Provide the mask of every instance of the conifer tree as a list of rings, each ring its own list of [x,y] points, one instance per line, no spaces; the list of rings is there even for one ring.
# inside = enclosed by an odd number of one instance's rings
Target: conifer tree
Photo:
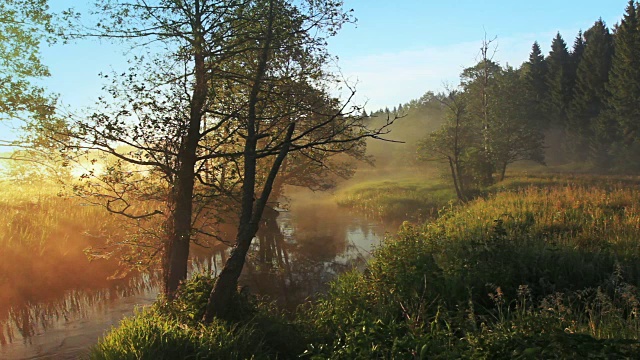
[[[574,41],[573,47],[570,56],[570,69],[575,77],[575,73],[584,54],[587,43],[586,42],[586,35],[580,30]]]
[[[548,94],[546,101],[545,108],[550,118],[551,126],[558,128],[564,128],[567,121],[567,109],[571,99],[571,78],[570,74],[571,60],[566,43],[558,32],[556,36],[553,40],[550,53],[546,60],[548,70],[546,79],[546,83],[548,87]]]
[[[523,65],[526,69],[525,78],[525,84],[529,101],[529,120],[531,124],[541,129],[548,127],[548,119],[544,111],[544,101],[547,95],[548,87],[546,81],[547,71],[547,64],[537,41],[533,43],[528,62]]]
[[[613,52],[613,38],[603,20],[599,19],[593,26],[584,33],[586,44],[585,50],[576,72],[576,83],[573,100],[570,107],[569,120],[567,131],[570,136],[575,160],[585,160],[586,150],[589,145],[598,150],[604,150],[610,144],[612,135],[605,132],[613,130],[608,126],[603,127],[601,115],[605,109],[605,103],[607,95],[606,90]],[[595,154],[590,154],[593,160]]]
[[[612,68],[609,77],[608,89],[610,93],[608,104],[610,108],[610,115],[619,123],[624,142],[627,146],[639,141],[640,136],[640,35],[638,9],[638,4],[632,0],[629,0],[625,14],[617,29],[615,36],[615,51],[612,62]]]
[[[569,56],[569,70],[568,74],[569,88],[571,95],[571,102],[574,95],[576,79],[577,69],[585,51],[586,45],[584,33],[580,30],[574,41],[572,49]],[[569,102],[567,109],[569,111],[570,104]]]

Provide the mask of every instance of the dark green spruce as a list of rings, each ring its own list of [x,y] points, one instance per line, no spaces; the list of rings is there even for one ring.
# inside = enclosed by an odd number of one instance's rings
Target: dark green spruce
[[[613,51],[613,38],[603,20],[599,19],[593,26],[584,33],[586,44],[582,58],[578,65],[576,72],[576,82],[573,99],[571,103],[566,131],[570,136],[572,158],[579,161],[590,160],[604,160],[603,154],[605,154],[613,139],[615,126],[608,123],[603,115],[606,108],[606,100],[607,96],[606,85],[608,81]]]

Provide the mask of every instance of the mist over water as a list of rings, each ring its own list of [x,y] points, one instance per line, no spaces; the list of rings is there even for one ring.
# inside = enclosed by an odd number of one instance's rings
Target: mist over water
[[[82,252],[82,236],[78,236],[77,244],[70,246],[67,254],[52,253],[44,264],[29,264],[27,257],[21,258],[21,264],[14,264],[15,268],[36,266],[42,275],[42,287],[32,288],[33,280],[21,275],[18,270],[10,275],[0,305],[0,359],[75,358],[85,353],[90,346],[96,343],[101,335],[125,316],[131,315],[135,307],[152,304],[159,291],[159,274],[134,273],[123,279],[107,280],[118,268],[118,261],[102,259],[89,262]],[[254,240],[248,263],[239,282],[252,294],[265,295],[277,302],[283,309],[294,310],[301,303],[327,290],[328,283],[338,274],[354,267],[362,267],[374,246],[382,241],[386,228],[380,223],[338,207],[329,194],[292,189],[286,192],[290,199],[288,209],[263,220],[259,234]],[[192,245],[191,273],[206,271],[214,273],[220,270],[229,253],[227,245],[208,248]]]
[[[0,297],[0,359],[47,358],[75,358],[85,352],[101,335],[125,316],[133,314],[134,307],[152,304],[159,292],[159,273],[132,273],[122,279],[112,279],[122,268],[116,259],[98,259],[89,261],[83,251],[86,247],[100,242],[100,236],[118,233],[117,226],[101,224],[92,207],[72,209],[81,213],[66,214],[57,220],[35,218],[34,214],[56,211],[53,204],[50,210],[46,202],[30,200],[15,207],[5,204],[5,211],[13,214],[9,220],[14,237],[20,237],[27,229],[38,228],[38,222],[56,222],[55,230],[41,239],[44,254],[34,254],[33,247],[9,247],[11,260],[0,263],[0,283],[3,287]],[[263,219],[240,281],[245,290],[253,294],[268,296],[282,308],[293,311],[300,304],[327,291],[329,282],[342,272],[355,268],[363,269],[375,246],[381,243],[386,232],[395,232],[401,221],[385,224],[382,219],[369,217],[337,206],[335,192],[362,182],[431,177],[438,173],[433,165],[415,161],[417,142],[440,122],[440,113],[433,111],[414,111],[397,120],[387,138],[397,142],[368,140],[368,152],[375,164],[359,163],[353,178],[338,183],[338,188],[323,192],[314,192],[298,187],[287,187],[278,211],[267,214]],[[229,248],[222,243],[211,247],[191,246],[191,274],[201,272],[218,273],[228,256]],[[387,119],[383,115],[369,119],[373,126]],[[234,227],[228,224],[223,231],[232,240]],[[86,233],[85,228],[93,229],[92,234]]]

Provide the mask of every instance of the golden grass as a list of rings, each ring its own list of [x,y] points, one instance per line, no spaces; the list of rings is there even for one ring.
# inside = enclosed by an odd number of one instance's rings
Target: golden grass
[[[31,301],[37,301],[60,296],[68,289],[88,287],[92,288],[109,286],[109,278],[119,270],[120,266],[117,260],[102,260],[90,261],[84,251],[89,247],[103,247],[109,239],[124,239],[127,228],[120,217],[110,214],[102,207],[94,206],[83,200],[62,191],[58,186],[51,184],[41,184],[37,186],[13,184],[5,182],[0,188],[0,253],[3,259],[0,263],[0,286],[3,290],[0,294],[0,321],[3,316],[2,312],[12,306]]]

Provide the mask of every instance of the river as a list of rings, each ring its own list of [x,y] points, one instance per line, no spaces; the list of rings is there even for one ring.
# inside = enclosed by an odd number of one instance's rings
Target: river
[[[291,310],[304,301],[326,291],[328,284],[336,275],[349,269],[363,267],[373,248],[382,241],[385,231],[393,230],[394,225],[384,225],[379,221],[368,219],[326,201],[307,197],[291,201],[289,211],[281,211],[277,217],[264,223],[252,246],[247,265],[240,279],[241,285],[247,287],[249,292],[268,296],[276,301],[280,307]],[[0,309],[0,359],[74,359],[85,355],[104,333],[126,316],[132,315],[135,308],[151,304],[155,300],[159,290],[157,276],[138,274],[123,280],[97,281],[97,286],[70,287],[61,294],[53,297],[26,296],[24,303]],[[191,272],[210,271],[216,273],[227,256],[227,252],[196,248],[192,249]],[[88,262],[77,266],[77,272],[92,273],[95,264]],[[53,275],[64,278],[71,275],[66,273]],[[28,284],[12,284],[17,287],[28,287]]]

